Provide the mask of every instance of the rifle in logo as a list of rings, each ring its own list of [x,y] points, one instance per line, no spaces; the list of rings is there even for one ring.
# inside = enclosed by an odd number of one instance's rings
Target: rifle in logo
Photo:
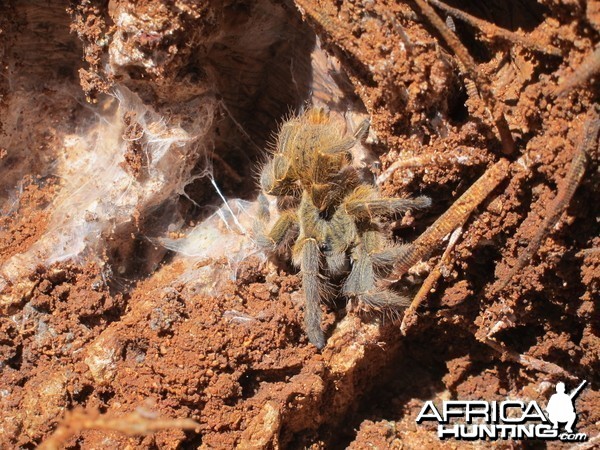
[[[584,380],[576,389],[569,394],[569,395],[572,401],[576,396],[577,396],[583,387],[587,382],[587,380]]]

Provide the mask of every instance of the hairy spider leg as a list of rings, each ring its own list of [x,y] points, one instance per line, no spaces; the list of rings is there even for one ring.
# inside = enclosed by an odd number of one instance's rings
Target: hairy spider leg
[[[281,127],[277,140],[276,149],[269,161],[262,167],[260,181],[260,187],[265,194],[280,196],[291,196],[299,199],[302,190],[298,183],[298,178],[294,173],[292,166],[292,157],[290,147],[294,145],[294,137],[295,127],[288,123]]]
[[[281,153],[276,153],[265,165],[261,171],[260,184],[262,191],[266,194],[278,196],[285,196],[290,195],[298,198],[301,190],[297,183],[297,179],[290,175],[290,161]]]
[[[326,259],[327,267],[332,275],[338,275],[346,271],[348,258],[347,255],[347,250],[355,243],[358,238],[358,231],[354,219],[345,212],[342,208],[338,208],[329,222],[326,222],[324,233],[324,238],[321,246]]]
[[[325,287],[320,279],[321,252],[318,245],[322,240],[324,224],[319,216],[319,212],[305,191],[298,210],[298,219],[300,227],[300,234],[293,248],[293,260],[295,265],[300,267],[305,299],[305,306],[304,319],[306,331],[310,342],[321,350],[325,345],[325,337],[321,325],[321,318],[322,314],[320,306]]]
[[[257,198],[258,207],[257,212],[257,217],[253,224],[253,234],[256,243],[259,248],[264,251],[273,251],[274,246],[266,231],[266,227],[270,219],[269,202],[266,196],[261,191]]]
[[[410,248],[410,244],[393,245],[388,243],[384,250],[371,254],[372,261],[377,274],[381,276],[385,276],[389,274],[394,265],[403,254]]]
[[[360,185],[349,195],[344,200],[342,210],[356,222],[370,224],[367,229],[359,233],[359,242],[351,252],[352,269],[342,289],[343,294],[351,298],[356,298],[371,309],[395,311],[407,307],[410,303],[409,299],[393,291],[376,285],[376,271],[387,271],[406,246],[397,246],[382,251],[384,239],[373,220],[378,217],[397,214],[413,209],[421,209],[429,207],[431,203],[430,198],[423,196],[412,199],[403,199],[380,197],[378,192],[373,186]]]
[[[360,242],[353,250],[351,255],[352,259],[352,269],[343,286],[342,291],[348,298],[355,298],[369,308],[377,310],[397,311],[407,307],[410,303],[410,299],[388,289],[380,288],[376,285],[375,261],[384,240],[382,233],[378,230],[372,229],[362,233],[360,237]]]
[[[321,298],[319,274],[319,265],[320,256],[317,241],[313,238],[306,238],[302,241],[301,260],[300,267],[302,275],[302,283],[306,302],[305,303],[304,319],[306,331],[310,342],[321,350],[325,345],[325,337],[321,325],[321,318],[322,314],[320,306]]]
[[[298,225],[298,218],[296,214],[293,210],[287,210],[283,211],[268,233],[266,231],[266,224],[268,223],[270,216],[268,208],[268,201],[262,192],[258,197],[259,207],[258,219],[254,222],[254,235],[258,247],[264,251],[271,252],[276,252],[281,245],[285,241],[289,231]]]
[[[413,198],[394,198],[380,197],[376,189],[367,185],[359,185],[344,201],[344,207],[347,213],[359,220],[370,220],[375,217],[391,215],[405,212],[412,209],[425,209],[431,205],[431,198],[424,196]]]

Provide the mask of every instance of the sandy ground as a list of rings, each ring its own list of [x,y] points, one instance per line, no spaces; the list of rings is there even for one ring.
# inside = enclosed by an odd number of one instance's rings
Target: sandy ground
[[[12,1],[0,5],[0,126],[0,290],[0,447],[33,448],[49,437],[70,409],[119,418],[135,411],[144,420],[191,418],[198,423],[190,429],[169,428],[144,435],[74,426],[62,443],[68,448],[462,448],[484,444],[439,441],[431,427],[416,425],[415,418],[426,399],[536,400],[545,405],[559,380],[571,389],[586,378],[590,383],[577,399],[578,431],[587,433],[592,449],[600,424],[599,356],[600,217],[597,136],[588,150],[580,147],[585,125],[600,97],[597,83],[600,2],[562,0],[473,2],[457,0],[450,5],[493,24],[484,30],[459,18],[445,20],[464,44],[504,115],[515,144],[512,153],[503,145],[489,109],[461,61],[413,2],[247,0],[239,2],[79,1],[71,2]],[[255,175],[280,122],[309,102],[327,107],[351,124],[368,115],[372,127],[365,148],[382,162],[377,172],[382,192],[390,196],[429,195],[434,206],[385,224],[391,239],[412,242],[443,213],[496,161],[507,160],[506,175],[469,217],[440,268],[441,275],[401,334],[398,319],[345,311],[343,299],[323,307],[329,343],[321,353],[308,343],[304,331],[301,279],[290,264],[265,260],[247,241],[231,219],[214,216],[222,201],[214,184],[227,199],[255,200]],[[442,240],[399,282],[411,295],[435,268],[448,244]],[[499,441],[497,448],[567,448],[565,443]],[[218,250],[195,238],[194,230],[217,234]],[[580,154],[585,154],[581,179],[569,177]],[[240,218],[252,222],[252,203],[241,203]],[[529,242],[541,240],[531,257],[523,259]],[[519,262],[527,263],[499,289]],[[516,33],[508,36],[493,25]]]

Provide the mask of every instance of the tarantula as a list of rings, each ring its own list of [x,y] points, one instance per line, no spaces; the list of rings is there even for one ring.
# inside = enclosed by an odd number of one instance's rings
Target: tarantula
[[[427,208],[431,200],[424,196],[412,199],[389,198],[381,196],[377,188],[363,179],[354,164],[350,150],[367,134],[369,122],[364,120],[352,136],[344,136],[324,109],[312,108],[284,123],[279,131],[274,152],[262,169],[260,177],[259,216],[255,224],[255,234],[258,245],[265,251],[273,253],[283,248],[294,239],[291,249],[293,264],[300,269],[305,299],[304,322],[309,341],[320,349],[325,346],[325,337],[321,325],[321,300],[327,295],[330,277],[345,276],[340,292],[350,300],[358,300],[365,307],[378,310],[405,308],[409,303],[408,299],[391,290],[378,287],[377,281],[393,264],[402,247],[390,243],[382,232],[379,218],[394,215],[415,208]],[[265,226],[270,216],[266,194],[276,196],[280,207],[280,216],[268,233]]]

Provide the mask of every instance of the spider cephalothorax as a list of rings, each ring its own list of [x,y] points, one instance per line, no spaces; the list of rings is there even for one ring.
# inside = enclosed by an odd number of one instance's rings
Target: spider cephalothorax
[[[376,187],[362,179],[353,164],[351,150],[368,131],[368,121],[363,122],[352,136],[343,136],[338,123],[333,122],[324,110],[313,108],[283,124],[278,135],[275,150],[262,170],[260,178],[261,193],[259,199],[262,206],[255,230],[258,244],[267,251],[276,251],[293,238],[292,259],[294,264],[300,268],[305,299],[305,326],[310,342],[319,348],[325,347],[325,338],[321,326],[320,301],[325,295],[328,277],[346,275],[340,292],[350,300],[356,299],[366,307],[379,310],[404,308],[408,303],[407,299],[388,289],[380,288],[377,282],[379,276],[392,266],[401,248],[391,245],[382,233],[379,218],[429,206],[430,200],[426,197],[407,199],[381,197]],[[264,229],[269,216],[265,194],[277,196],[282,213],[269,232]]]

